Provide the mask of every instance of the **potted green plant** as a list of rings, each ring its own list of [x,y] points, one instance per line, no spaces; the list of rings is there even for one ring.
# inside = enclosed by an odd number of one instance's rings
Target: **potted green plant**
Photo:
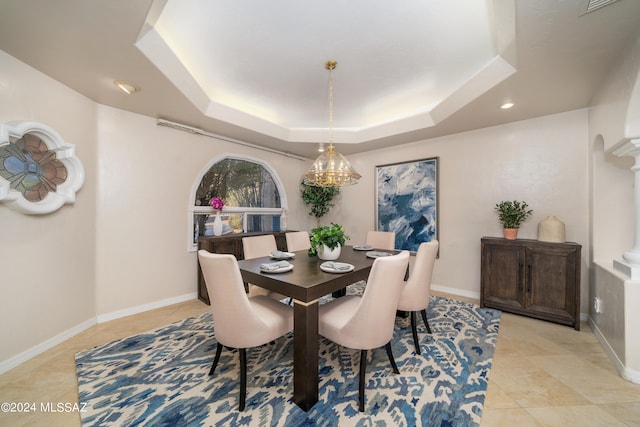
[[[338,224],[332,223],[331,226],[322,226],[312,229],[310,233],[310,241],[311,245],[309,251],[310,256],[317,256],[321,259],[326,260],[333,260],[338,258],[341,252],[341,248],[350,237],[345,234],[343,226]]]
[[[498,213],[499,219],[503,226],[505,239],[514,240],[516,239],[518,230],[522,222],[524,222],[533,212],[533,210],[529,209],[527,203],[523,201],[513,200],[515,201],[503,201],[496,204],[495,209]]]
[[[320,218],[328,213],[330,209],[334,206],[333,199],[340,194],[340,188],[335,186],[330,186],[324,187],[308,185],[301,181],[300,186],[300,191],[304,204],[310,207],[309,215],[316,217],[318,228],[320,225]]]

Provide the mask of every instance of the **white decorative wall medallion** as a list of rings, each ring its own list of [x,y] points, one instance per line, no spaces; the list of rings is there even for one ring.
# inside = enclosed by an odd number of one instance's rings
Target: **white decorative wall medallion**
[[[23,213],[30,214],[46,214],[56,210],[66,203],[75,203],[76,193],[83,185],[85,176],[82,164],[75,154],[75,146],[64,142],[57,132],[45,125],[34,122],[15,122],[0,125],[0,202]]]

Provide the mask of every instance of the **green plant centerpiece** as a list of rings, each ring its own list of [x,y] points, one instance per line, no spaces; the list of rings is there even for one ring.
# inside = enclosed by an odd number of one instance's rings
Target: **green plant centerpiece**
[[[309,215],[316,217],[318,228],[320,225],[320,218],[328,213],[330,209],[334,206],[333,199],[338,196],[340,192],[340,188],[336,186],[328,186],[324,187],[308,185],[303,182],[300,183],[300,191],[304,204],[310,207]]]
[[[505,238],[510,239],[514,239],[517,234],[517,230],[520,226],[533,212],[529,207],[527,203],[523,201],[513,200],[515,201],[502,201],[496,204],[495,209],[498,213],[499,219],[505,230],[516,229],[516,233],[505,231]]]
[[[345,234],[343,226],[338,224],[332,223],[331,226],[322,226],[312,229],[310,235],[310,243],[309,256],[315,256],[317,255],[323,259],[327,259],[322,257],[321,251],[323,250],[323,246],[325,246],[330,250],[335,250],[342,247],[350,237]],[[337,257],[339,256],[339,251]]]

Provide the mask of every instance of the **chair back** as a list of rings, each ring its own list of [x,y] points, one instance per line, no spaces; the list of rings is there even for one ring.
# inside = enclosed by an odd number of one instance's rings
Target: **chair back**
[[[366,237],[365,243],[373,246],[374,248],[381,249],[393,250],[395,246],[395,232],[377,231],[368,231]]]
[[[287,249],[289,252],[293,252],[301,250],[306,250],[310,248],[310,239],[308,231],[298,231],[296,232],[289,232],[285,233],[285,236],[287,245]]]
[[[386,345],[392,339],[395,323],[395,318],[399,297],[403,287],[405,274],[407,270],[410,255],[408,251],[403,251],[397,255],[377,258],[374,262],[368,278],[366,287],[358,307],[351,318],[342,329],[345,334],[350,336],[350,341],[354,348],[366,350]]]
[[[234,255],[210,253],[204,250],[198,250],[198,257],[209,296],[214,322],[216,340],[226,346],[234,348],[247,348],[263,344],[264,331],[267,327],[264,322],[252,307],[247,296],[238,264]]]
[[[402,293],[400,310],[415,311],[421,310],[427,307],[429,302],[432,276],[434,266],[439,246],[439,242],[436,240],[420,244],[408,279]]]
[[[242,238],[244,257],[244,259],[249,259],[267,256],[272,252],[277,250],[277,246],[274,234],[266,234],[268,235],[251,236]]]

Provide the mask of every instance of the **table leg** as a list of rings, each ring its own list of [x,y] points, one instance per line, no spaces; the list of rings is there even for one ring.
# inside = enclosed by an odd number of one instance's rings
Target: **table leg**
[[[318,304],[317,300],[309,303],[294,300],[294,402],[301,408],[306,411],[310,410],[318,400],[318,368],[319,346],[318,323]]]
[[[346,288],[342,288],[344,289],[341,289],[332,293],[332,297],[334,298],[338,298],[342,297],[346,295]]]

